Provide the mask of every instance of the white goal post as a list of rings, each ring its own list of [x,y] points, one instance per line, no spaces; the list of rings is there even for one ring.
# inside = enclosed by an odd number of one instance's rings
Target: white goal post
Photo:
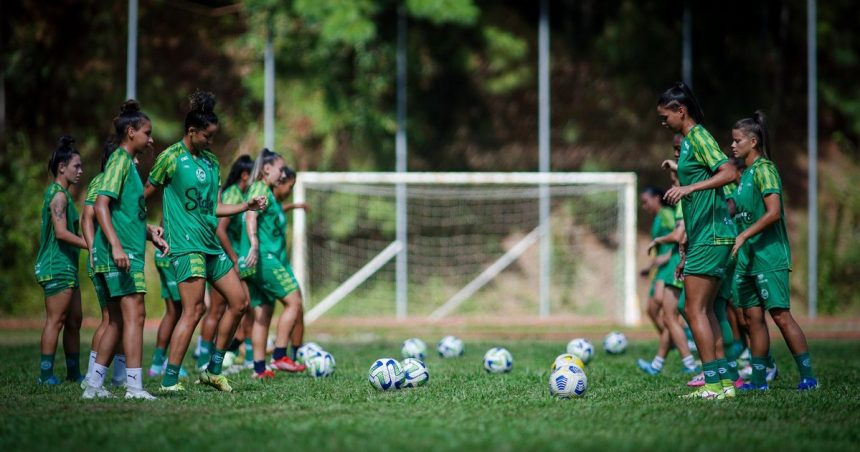
[[[636,174],[630,173],[589,172],[569,173],[478,173],[300,172],[293,190],[294,203],[310,203],[310,214],[301,209],[293,210],[292,265],[305,297],[307,323],[311,323],[347,297],[384,268],[390,271],[392,260],[413,255],[408,264],[410,278],[419,274],[428,287],[444,286],[446,290],[421,288],[420,294],[439,293],[445,297],[430,301],[422,315],[437,320],[455,311],[465,302],[478,293],[525,254],[537,252],[535,244],[546,235],[563,237],[551,254],[568,253],[590,265],[585,249],[565,250],[567,236],[572,244],[587,241],[593,228],[603,239],[613,269],[600,273],[601,281],[592,282],[599,288],[593,298],[607,305],[613,322],[635,326],[641,318],[636,292]],[[497,234],[478,244],[468,243],[459,236],[445,237],[444,225],[462,215],[461,222],[503,223],[507,216],[512,217],[511,223],[500,226]],[[461,249],[468,266],[452,271],[465,279],[452,283],[451,279],[435,278],[421,262],[437,263],[415,255],[420,247],[422,253],[432,254],[443,270],[453,268]],[[540,188],[549,191],[556,215],[545,224],[540,223],[531,206],[537,206]],[[408,235],[391,232],[406,225],[395,218],[394,209],[386,206],[405,193],[409,214]],[[590,201],[575,201],[596,194],[610,200],[601,204],[603,211],[593,227],[578,217],[590,217],[598,208]],[[396,295],[405,302],[407,293],[413,293],[402,278],[389,278],[392,305]],[[338,240],[341,254],[325,253],[324,248]],[[420,241],[424,229],[432,229],[434,242]],[[314,269],[325,268],[326,284],[311,280],[319,277]],[[338,239],[316,234],[336,229],[340,231]],[[346,268],[347,273],[336,275],[329,271],[331,267]],[[351,237],[351,227],[365,232]],[[564,275],[565,268],[560,265],[553,272]],[[540,300],[540,306],[549,308],[549,300]],[[454,294],[443,294],[454,290],[453,284],[461,284]],[[344,193],[337,201],[331,198],[334,193]],[[551,292],[534,287],[534,294]],[[381,208],[383,213],[371,214],[373,208]],[[503,247],[484,242],[505,242]],[[433,222],[433,227],[423,227],[423,222]],[[396,238],[407,236],[406,244]]]

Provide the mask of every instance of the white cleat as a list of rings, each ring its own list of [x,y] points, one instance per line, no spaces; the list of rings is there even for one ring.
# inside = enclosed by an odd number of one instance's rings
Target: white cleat
[[[125,399],[153,400],[157,400],[157,398],[145,390],[143,389],[136,389],[128,388],[125,395]]]
[[[85,389],[82,395],[82,399],[89,400],[99,398],[114,398],[114,395],[103,387],[95,387],[87,384]]]

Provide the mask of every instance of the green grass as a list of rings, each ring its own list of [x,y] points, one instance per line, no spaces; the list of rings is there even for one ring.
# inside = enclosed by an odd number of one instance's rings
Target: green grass
[[[766,394],[743,394],[730,401],[684,401],[676,397],[687,392],[676,353],[669,356],[667,374],[657,379],[641,375],[634,365],[635,358],[652,355],[654,342],[633,343],[625,356],[608,356],[599,352],[588,370],[589,390],[583,399],[556,400],[548,395],[547,378],[550,361],[565,348],[563,343],[529,341],[467,342],[465,357],[446,360],[431,355],[426,361],[431,375],[428,387],[387,393],[377,392],[367,382],[367,371],[374,358],[399,356],[399,342],[322,343],[338,359],[336,375],[318,381],[303,375],[281,375],[268,385],[242,377],[233,377],[235,393],[224,394],[190,384],[186,395],[162,397],[156,402],[80,401],[80,389],[71,383],[52,388],[36,386],[38,333],[0,332],[0,450],[74,450],[113,447],[135,450],[243,450],[247,449],[304,450],[480,449],[484,450],[659,449],[712,449],[740,448],[848,450],[860,443],[860,399],[856,386],[860,381],[860,345],[856,342],[812,342],[812,354],[823,388],[811,393],[796,393],[797,373],[782,341],[775,341],[775,353],[783,374]],[[480,368],[484,350],[499,344],[508,348],[515,358],[514,371],[505,375],[488,375]],[[155,392],[159,380],[147,380],[146,387]],[[152,343],[148,344],[145,357],[150,358]],[[58,358],[58,375],[65,375]],[[424,337],[429,344],[439,338]]]

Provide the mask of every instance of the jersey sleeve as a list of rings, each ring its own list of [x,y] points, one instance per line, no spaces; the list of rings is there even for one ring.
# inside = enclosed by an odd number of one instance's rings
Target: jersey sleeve
[[[98,189],[98,195],[104,195],[114,199],[118,199],[124,182],[131,166],[131,159],[121,154],[126,151],[117,150],[111,156],[106,164],[102,179]]]
[[[102,176],[102,172],[93,178],[88,187],[87,194],[84,204],[86,206],[94,206],[98,193],[100,183]]]
[[[175,173],[177,165],[177,154],[172,147],[160,153],[149,175],[148,179],[152,185],[162,185],[171,179]]]
[[[261,182],[255,182],[250,187],[247,195],[249,199],[260,196],[267,196],[266,190],[267,188],[265,184]]]
[[[242,202],[241,193],[236,185],[232,185],[223,191],[221,198],[221,204],[238,204]]]
[[[673,230],[675,225],[675,210],[672,208],[662,208],[659,212],[659,219],[661,228],[668,230]]]
[[[782,190],[780,177],[773,162],[766,162],[757,169],[754,176],[754,183],[759,191],[764,196],[775,193],[781,195]]]
[[[690,136],[694,157],[700,162],[709,168],[712,172],[716,173],[719,167],[728,162],[728,158],[719,148],[719,147],[712,137],[706,132],[694,136]]]
[[[736,191],[737,186],[738,185],[734,183],[730,183],[724,186],[723,187],[723,192],[726,200],[734,199]]]

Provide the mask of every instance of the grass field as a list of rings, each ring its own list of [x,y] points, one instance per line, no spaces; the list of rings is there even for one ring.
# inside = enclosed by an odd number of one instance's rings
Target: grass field
[[[275,381],[264,384],[241,375],[233,378],[235,393],[223,394],[191,384],[184,395],[162,397],[156,402],[81,401],[78,386],[40,387],[33,382],[38,368],[38,332],[2,331],[0,335],[0,450],[86,450],[114,448],[125,450],[344,450],[478,449],[485,450],[658,449],[782,449],[855,450],[860,441],[860,396],[855,387],[860,381],[860,343],[853,341],[813,341],[812,356],[823,387],[811,393],[796,393],[797,373],[783,342],[775,342],[775,354],[782,373],[767,394],[743,394],[729,401],[685,401],[676,398],[686,392],[677,354],[669,355],[667,373],[659,378],[643,376],[634,365],[635,357],[651,357],[655,343],[647,341],[634,342],[623,356],[609,356],[599,351],[588,370],[589,390],[583,399],[555,400],[548,394],[547,379],[550,361],[565,348],[562,342],[531,341],[467,342],[465,357],[446,360],[433,356],[426,360],[431,376],[427,387],[388,393],[377,392],[366,380],[371,361],[382,356],[399,358],[399,342],[328,342],[321,344],[337,357],[336,375],[318,381],[304,375],[278,375]],[[516,364],[509,375],[488,375],[480,368],[483,351],[498,344],[512,351]],[[154,392],[159,380],[148,380],[145,387]],[[58,358],[58,376],[64,376],[64,366]],[[439,338],[424,337],[430,345]],[[149,361],[151,341],[144,354]]]

